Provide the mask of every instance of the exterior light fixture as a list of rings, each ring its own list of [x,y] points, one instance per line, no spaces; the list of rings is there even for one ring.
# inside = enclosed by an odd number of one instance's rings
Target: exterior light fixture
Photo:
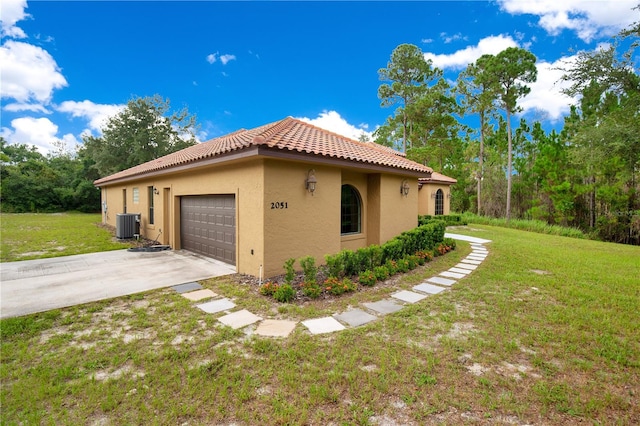
[[[316,170],[312,169],[308,171],[308,175],[305,184],[306,189],[313,195],[316,189],[317,180],[315,176],[315,171]]]
[[[436,197],[436,192],[434,191],[432,191],[431,196],[432,199],[435,199]]]
[[[406,197],[407,197],[410,189],[410,186],[407,180],[403,180],[403,181],[400,188],[400,193]]]
[[[153,192],[155,195],[159,195],[160,193],[158,189],[154,186],[153,188]]]
[[[449,198],[450,200],[451,196],[451,192],[449,191],[447,194],[447,198]]]

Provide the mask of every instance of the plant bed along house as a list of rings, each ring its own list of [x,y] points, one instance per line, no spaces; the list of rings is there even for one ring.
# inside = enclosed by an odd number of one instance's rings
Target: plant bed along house
[[[289,258],[284,265],[285,274],[274,277],[259,285],[259,293],[282,303],[303,302],[313,299],[327,299],[362,290],[392,279],[400,274],[406,273],[430,261],[434,258],[455,249],[456,245],[454,239],[444,238],[445,223],[440,221],[433,221],[401,234],[381,245],[373,245],[356,250],[344,250],[336,254],[325,256],[326,265],[316,266],[314,258],[309,256],[297,259],[301,270],[295,270],[296,258]]]

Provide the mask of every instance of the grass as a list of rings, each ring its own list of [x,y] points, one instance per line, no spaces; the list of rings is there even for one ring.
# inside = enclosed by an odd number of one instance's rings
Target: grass
[[[510,228],[539,233],[584,239],[591,238],[581,230],[577,228],[555,225],[551,225],[544,221],[539,220],[521,219],[512,219],[508,221],[504,218],[496,218],[485,216],[479,216],[469,212],[461,213],[462,222],[470,224],[480,224]]]
[[[326,335],[310,336],[300,323],[287,339],[268,339],[219,325],[216,315],[205,314],[179,295],[167,289],[2,321],[1,424],[260,424],[283,425],[310,424],[362,425],[371,424],[640,424],[640,361],[640,248],[526,232],[510,229],[475,225],[454,231],[493,240],[488,257],[478,269],[450,289],[364,326]],[[332,300],[320,300],[301,305],[281,305],[257,294],[255,286],[235,283],[226,278],[203,281],[204,286],[233,299],[237,305],[266,318],[304,319],[334,313],[412,286],[436,271],[447,269],[470,251],[469,244],[458,242],[458,249],[391,283]]]
[[[0,248],[0,261],[5,262],[54,257],[130,248],[130,244],[114,241],[110,232],[96,225],[101,222],[101,214],[68,213],[50,214],[11,214],[3,213],[0,222],[1,243]]]

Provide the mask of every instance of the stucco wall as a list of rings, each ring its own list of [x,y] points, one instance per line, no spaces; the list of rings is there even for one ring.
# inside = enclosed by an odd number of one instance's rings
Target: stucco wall
[[[380,239],[380,245],[404,231],[417,227],[418,208],[417,179],[393,175],[381,175],[381,188]],[[406,178],[410,188],[407,197],[400,193],[400,187]]]
[[[435,198],[432,198],[432,193],[434,193],[440,188],[443,192],[444,197],[443,200],[443,214],[447,216],[450,212],[450,199],[447,195],[450,191],[450,186],[445,184],[428,183],[423,185],[419,192],[418,209],[419,215],[435,215]]]
[[[149,179],[144,179],[103,188],[103,201],[107,202],[108,210],[105,223],[116,226],[116,213],[123,213],[123,203],[122,190],[127,189],[127,213],[141,213],[141,233],[146,237],[158,240],[176,249],[180,249],[180,196],[187,195],[234,194],[236,198],[236,246],[237,272],[258,275],[260,266],[264,261],[264,241],[263,237],[264,219],[261,213],[264,195],[263,182],[263,160],[254,160],[212,168],[196,170]],[[155,186],[160,193],[154,196],[154,225],[149,224],[147,186]],[[139,188],[139,203],[133,204],[133,190]]]
[[[311,165],[279,160],[266,160],[265,167],[264,222],[265,226],[265,277],[276,275],[284,272],[282,267],[285,261],[292,257],[297,259],[309,255],[316,257],[316,265],[323,264],[325,255],[340,251],[340,220],[339,216],[340,204],[340,185],[341,175],[339,169],[325,166]],[[317,180],[316,191],[312,194],[307,191],[305,184],[310,169],[314,169]],[[297,262],[295,268],[300,269]]]

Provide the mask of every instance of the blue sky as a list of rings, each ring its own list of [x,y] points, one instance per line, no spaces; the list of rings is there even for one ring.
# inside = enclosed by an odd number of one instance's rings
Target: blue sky
[[[638,11],[632,11],[638,0],[587,1],[583,0],[529,0],[389,2],[158,2],[154,1],[66,2],[2,0],[0,7],[2,42],[0,49],[1,134],[8,142],[33,144],[46,154],[58,139],[71,149],[81,142],[83,134],[100,135],[100,127],[108,116],[118,112],[131,97],[159,94],[170,99],[173,109],[187,107],[198,119],[202,141],[243,128],[251,128],[290,116],[307,120],[319,126],[355,138],[362,132],[373,132],[394,110],[380,107],[378,69],[386,66],[393,49],[401,43],[415,44],[453,81],[459,72],[485,52],[495,54],[512,45],[530,49],[538,58],[538,81],[521,104],[526,117],[543,121],[547,127],[559,128],[570,104],[576,101],[559,94],[557,65],[571,61],[577,51],[595,49],[623,28],[640,19]]]

